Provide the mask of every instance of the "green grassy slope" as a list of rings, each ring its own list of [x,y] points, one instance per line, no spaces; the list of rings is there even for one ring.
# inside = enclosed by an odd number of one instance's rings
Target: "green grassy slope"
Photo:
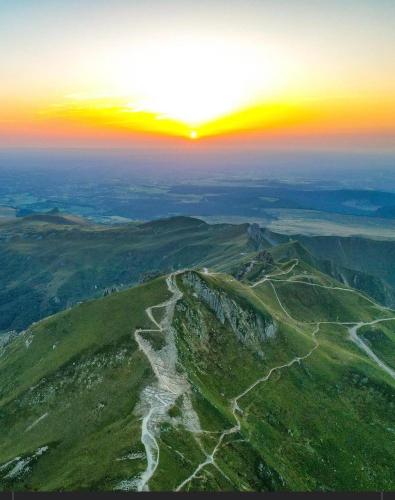
[[[394,459],[392,409],[395,402],[395,382],[348,340],[346,327],[339,325],[321,325],[317,338],[319,346],[308,359],[278,371],[266,382],[260,384],[239,400],[241,431],[225,439],[216,456],[216,464],[222,472],[211,466],[200,471],[197,478],[185,485],[183,489],[242,489],[341,490],[393,488],[392,463]],[[188,308],[179,307],[177,319],[180,334],[179,347],[183,353],[182,362],[190,375],[199,397],[205,401],[202,412],[221,416],[225,423],[217,416],[216,430],[233,427],[235,420],[230,413],[230,401],[253,382],[268,373],[271,367],[285,364],[296,356],[306,355],[314,346],[312,335],[316,325],[306,323],[311,320],[310,314],[292,321],[280,307],[272,288],[265,283],[253,290],[225,276],[199,276],[209,287],[222,293],[237,295],[244,305],[274,319],[278,327],[274,337],[262,340],[260,357],[248,342],[237,340],[227,324],[221,324],[216,313],[196,299],[193,291],[184,286],[184,300]],[[330,305],[353,321],[368,320],[383,314],[358,295],[349,294],[348,299],[335,291]],[[296,284],[289,283],[290,293],[280,299],[293,312],[287,300],[292,296],[294,309],[304,310],[305,290],[300,292]],[[326,319],[328,315],[326,296],[317,290],[314,313]],[[182,465],[187,470],[177,474],[176,482],[188,476],[197,464],[186,461]],[[203,441],[208,452],[215,447],[216,438]]]
[[[174,276],[174,290],[163,278],[77,306],[32,326],[3,347],[0,353],[0,489],[58,490],[83,489],[136,489],[147,469],[147,449],[152,451],[157,464],[148,480],[150,490],[394,490],[393,465],[395,458],[393,411],[395,403],[395,379],[351,340],[349,329],[354,324],[382,319],[389,321],[361,327],[358,333],[387,366],[393,366],[395,321],[390,319],[394,313],[375,304],[370,298],[350,289],[313,267],[314,261],[301,259],[303,248],[286,258],[295,245],[271,249],[274,261],[265,253],[252,254],[246,237],[231,226],[224,231],[236,231],[232,246],[224,233],[222,243],[222,267],[233,273],[186,270]],[[155,322],[167,317],[172,323],[159,332],[144,310],[174,297],[175,289],[182,293],[174,307],[152,309]],[[142,230],[169,241],[175,223],[170,220],[167,228],[157,222]],[[210,255],[212,267],[219,266],[220,247],[216,246]],[[147,446],[141,443],[141,430],[145,424],[151,433]],[[189,234],[189,220],[175,230]],[[133,333],[142,327],[140,350]],[[196,231],[207,235],[207,228],[197,224]],[[182,387],[173,399],[169,394]],[[175,372],[170,366],[176,355]]]
[[[307,237],[299,235],[294,237],[299,241],[317,258],[326,261],[326,272],[330,272],[338,278],[347,280],[351,286],[364,290],[381,302],[395,307],[395,268],[394,264],[395,254],[395,241],[380,240],[358,237],[318,236]]]
[[[261,230],[275,245],[272,250],[273,255],[278,259],[289,259],[297,257],[328,275],[348,286],[366,293],[381,304],[394,307],[395,303],[395,282],[391,277],[391,270],[394,266],[395,252],[394,241],[377,241],[364,238],[343,238],[331,236],[319,237],[294,236],[290,238]],[[381,260],[382,252],[384,253],[384,265]]]
[[[395,369],[395,330],[391,324],[381,323],[365,326],[360,329],[358,333],[376,354],[389,366]]]
[[[238,266],[241,260],[250,260],[252,250],[273,248],[275,258],[299,258],[342,282],[367,293],[382,304],[395,305],[395,286],[390,274],[394,258],[390,242],[377,242],[360,238],[341,239],[300,237],[300,242],[255,226],[222,224],[208,225],[200,220],[186,217],[177,217],[143,224],[135,223],[116,226],[95,225],[76,217],[55,212],[29,216],[0,224],[0,280],[3,286],[0,291],[0,333],[12,330],[20,331],[33,322],[70,307],[83,300],[101,296],[109,289],[121,289],[158,274],[189,267],[208,267],[226,271]]]
[[[162,278],[144,285],[101,299],[88,302],[39,323],[10,343],[2,353],[0,364],[1,393],[0,406],[0,463],[1,489],[57,490],[62,489],[112,489],[132,472],[138,473],[144,465],[141,461],[127,459],[132,447],[141,452],[139,419],[132,416],[141,390],[153,377],[147,359],[137,348],[133,335],[135,327],[151,326],[144,311],[145,307],[165,300],[169,294]],[[18,461],[3,466],[16,457],[30,460],[31,475],[12,473]],[[49,447],[40,457],[33,456],[42,447]]]
[[[393,442],[394,379],[350,340],[347,322],[358,323],[393,317],[391,311],[382,308],[360,293],[344,289],[342,285],[300,259],[273,261],[268,274],[266,256],[256,255],[252,267],[243,261],[240,266],[249,270],[238,280],[230,274],[184,271],[174,278],[181,294],[171,318],[173,330],[158,332],[144,311],[147,307],[162,303],[172,297],[163,277],[101,299],[88,302],[44,320],[9,342],[2,350],[0,358],[1,391],[0,396],[0,489],[59,490],[88,489],[135,489],[147,466],[146,449],[141,442],[142,417],[149,415],[149,409],[141,403],[145,388],[157,389],[158,401],[169,396],[159,390],[157,376],[166,375],[167,366],[158,364],[155,376],[145,351],[139,350],[133,334],[136,328],[149,329],[140,334],[153,353],[162,351],[170,340],[178,349],[177,376],[189,381],[187,389],[148,424],[159,448],[158,464],[148,482],[150,490],[389,490],[395,488],[392,467],[395,457]],[[362,327],[359,334],[388,366],[393,366],[395,320]],[[164,307],[152,311],[156,322],[164,317]]]

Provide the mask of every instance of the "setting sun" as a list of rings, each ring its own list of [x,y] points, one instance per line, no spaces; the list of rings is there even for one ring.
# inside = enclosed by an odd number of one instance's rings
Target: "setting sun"
[[[222,123],[226,119],[269,99],[276,95],[288,77],[284,65],[276,64],[269,50],[236,38],[172,36],[161,39],[160,43],[148,42],[121,50],[104,67],[106,76],[97,79],[91,90],[81,93],[72,93],[66,96],[64,101],[44,112],[98,123],[109,123],[127,128],[157,132],[193,139],[218,132],[213,123]],[[232,128],[238,127],[233,118]]]
[[[266,61],[264,48],[257,49],[251,44],[238,40],[207,37],[198,38],[184,37],[172,37],[161,41],[160,45],[156,43],[145,44],[127,51],[114,61],[112,71],[113,77],[108,90],[118,96],[128,96],[131,101],[131,111],[143,111],[155,114],[158,119],[169,119],[181,122],[190,126],[198,126],[238,110],[275,90],[278,70],[273,63],[269,63],[269,56]]]
[[[217,0],[199,8],[186,4],[173,9],[164,2],[154,2],[154,9],[142,3],[120,0],[123,7],[101,7],[97,18],[92,19],[89,7],[64,7],[62,35],[57,37],[55,12],[30,8],[36,17],[25,26],[11,10],[3,23],[12,34],[3,29],[1,46],[0,139],[3,143],[45,144],[49,137],[59,142],[99,142],[133,144],[154,140],[173,142],[179,138],[189,141],[199,139],[199,149],[204,148],[208,138],[233,141],[236,136],[244,143],[246,135],[253,136],[257,146],[274,137],[306,137],[307,142],[318,137],[339,137],[346,133],[358,137],[359,144],[366,144],[366,136],[376,145],[376,138],[388,143],[393,135],[395,110],[392,46],[393,30],[382,32],[367,40],[356,17],[349,18],[348,25],[336,24],[336,34],[322,21],[327,15],[317,17],[314,9],[308,10],[295,6],[270,7],[264,2],[258,2],[250,9]],[[28,41],[29,50],[14,51],[15,40]],[[360,21],[369,26],[370,13],[365,12]],[[331,7],[322,7],[330,16]],[[24,18],[30,18],[28,8]],[[349,43],[351,32],[354,42]]]

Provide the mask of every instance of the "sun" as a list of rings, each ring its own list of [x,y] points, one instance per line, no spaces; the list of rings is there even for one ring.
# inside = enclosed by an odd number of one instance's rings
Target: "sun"
[[[265,56],[264,49],[236,39],[222,39],[210,37],[172,37],[161,41],[160,45],[154,42],[135,47],[113,63],[111,93],[128,97],[129,105],[142,112],[155,114],[157,120],[173,120],[184,124],[191,130],[190,138],[195,139],[200,126],[239,110],[255,102],[275,87],[276,69],[271,59]]]
[[[257,113],[250,113],[245,110],[257,109],[258,104],[270,101],[282,85],[278,82],[284,79],[284,73],[273,56],[260,44],[234,38],[201,36],[159,37],[125,48],[114,54],[111,60],[101,73],[106,75],[103,84],[84,93],[75,93],[68,95],[66,104],[56,107],[57,111],[68,116],[111,127],[179,136],[192,140],[250,127],[252,118],[257,123]]]

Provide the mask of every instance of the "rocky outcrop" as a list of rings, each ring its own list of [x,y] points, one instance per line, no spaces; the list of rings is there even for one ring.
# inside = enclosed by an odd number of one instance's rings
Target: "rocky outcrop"
[[[259,264],[259,275],[272,269],[275,263],[273,258],[271,254],[266,250],[260,250],[256,255],[254,259],[242,265],[235,271],[233,273],[237,280],[241,281],[243,279],[248,276],[249,273],[255,269],[256,264]]]
[[[252,245],[256,250],[260,248],[264,245],[265,246],[267,246],[267,243],[263,235],[263,233],[259,225],[255,223],[249,225],[247,229],[247,233],[249,237],[250,242]]]
[[[288,237],[274,233],[267,229],[268,228],[260,227],[257,223],[253,223],[248,226],[247,231],[250,246],[255,250],[260,250],[269,248],[277,245],[283,243],[289,239]]]
[[[254,260],[251,261],[245,264],[240,268],[238,270],[235,275],[236,279],[238,280],[242,280],[247,274],[251,272],[255,265],[256,261]]]
[[[257,260],[262,263],[266,266],[270,266],[274,265],[274,261],[272,256],[271,253],[266,250],[262,250],[257,254],[256,259]]]
[[[195,296],[208,306],[222,324],[227,323],[235,334],[241,343],[260,349],[261,344],[276,336],[277,331],[277,325],[271,317],[258,314],[252,309],[243,307],[224,292],[211,288],[196,272],[188,272],[183,275],[183,283],[192,289]]]

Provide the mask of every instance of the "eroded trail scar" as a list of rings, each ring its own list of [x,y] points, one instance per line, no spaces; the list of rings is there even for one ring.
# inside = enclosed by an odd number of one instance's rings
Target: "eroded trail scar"
[[[150,329],[136,329],[134,335],[139,348],[146,356],[156,377],[156,382],[144,388],[140,396],[140,401],[136,411],[143,415],[142,422],[141,441],[145,448],[147,464],[145,471],[135,481],[134,485],[137,491],[149,491],[149,482],[155,472],[159,463],[160,449],[157,439],[159,434],[160,424],[164,421],[169,420],[168,411],[181,396],[182,402],[182,412],[181,423],[188,429],[195,432],[200,430],[199,420],[190,403],[189,395],[190,387],[186,377],[177,370],[177,349],[175,343],[175,334],[171,325],[174,313],[174,309],[177,302],[182,296],[182,292],[178,289],[175,279],[177,272],[167,277],[166,282],[168,289],[172,295],[170,299],[160,304],[148,307],[145,312],[156,328]],[[159,350],[155,350],[143,334],[152,332],[163,333],[164,346]],[[163,317],[159,323],[153,315],[153,309],[166,308]]]

